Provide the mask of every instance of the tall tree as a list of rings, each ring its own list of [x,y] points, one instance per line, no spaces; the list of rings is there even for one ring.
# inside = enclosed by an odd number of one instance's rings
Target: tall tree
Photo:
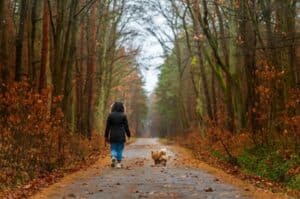
[[[90,51],[88,65],[89,65],[87,73],[88,98],[88,102],[87,115],[88,113],[87,122],[87,135],[90,139],[91,137],[94,126],[94,122],[95,102],[95,86],[96,62],[96,42],[91,42],[90,45]],[[96,6],[94,5],[91,12],[91,22],[90,37],[91,41],[97,41],[97,23]]]
[[[41,54],[41,63],[39,81],[39,92],[41,92],[44,87],[45,89],[46,83],[46,69],[49,62],[48,63],[49,49],[49,45],[50,19],[49,9],[48,0],[44,0],[43,17],[43,34]]]
[[[23,74],[22,60],[24,39],[25,25],[26,18],[28,13],[28,0],[24,0],[20,2],[19,20],[18,33],[16,39],[16,51],[15,70],[15,79],[16,81],[20,81]]]

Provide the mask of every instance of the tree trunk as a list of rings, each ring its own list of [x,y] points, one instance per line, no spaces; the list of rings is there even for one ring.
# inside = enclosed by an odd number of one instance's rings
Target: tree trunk
[[[25,25],[25,21],[27,14],[28,9],[27,11],[28,0],[22,0],[21,2],[20,13],[19,28],[16,40],[16,51],[15,70],[15,81],[20,81],[23,74],[22,67],[22,61],[23,45],[24,35]]]
[[[249,120],[250,126],[251,129],[254,134],[260,129],[259,125],[257,121],[258,117],[255,112],[251,111],[255,106],[255,101],[258,99],[255,90],[256,85],[257,85],[255,72],[256,70],[256,35],[255,31],[253,27],[247,18],[247,12],[246,0],[241,0],[240,3],[241,6],[240,11],[240,16],[242,20],[241,21],[239,25],[240,29],[239,29],[242,41],[244,41],[244,42],[241,48],[242,48],[243,56],[243,63],[246,70],[247,86],[247,93],[248,93],[246,101],[246,107],[248,107]]]
[[[91,42],[91,46],[89,58],[89,64],[88,69],[89,67],[88,74],[88,98],[87,119],[87,136],[89,139],[91,138],[94,125],[93,126],[95,110],[94,108],[95,106],[95,81],[96,61],[96,42],[95,44],[96,38],[96,31],[97,33],[96,24],[97,19],[96,16],[96,6],[94,5],[92,9],[91,14],[92,18],[91,19],[92,23],[91,36],[90,34]]]
[[[37,16],[38,6],[38,0],[33,0],[31,15],[31,36],[30,41],[31,39],[30,46],[31,46],[30,53],[30,61],[29,65],[30,75],[30,79],[33,85],[36,86],[37,82],[36,81],[36,62],[35,49],[37,28],[36,26],[38,15]]]
[[[46,69],[48,64],[49,46],[49,28],[50,20],[49,9],[48,0],[44,0],[43,19],[43,31],[42,40],[41,59],[41,63],[39,81],[39,92],[41,92],[46,86]]]
[[[79,61],[76,61],[76,109],[76,124],[77,122],[76,128],[78,132],[85,133],[84,124],[85,113],[84,109],[85,101],[83,89],[85,87],[85,83],[84,79],[85,69],[83,60],[84,52],[84,43],[85,45],[84,38],[84,27],[81,23],[80,30],[80,38],[79,47],[78,51]]]
[[[66,41],[64,39],[67,31],[65,25],[66,27],[66,17],[65,10],[67,9],[68,1],[57,1],[56,16],[56,22],[53,21],[53,10],[55,10],[54,8],[52,11],[49,4],[49,10],[52,18],[50,19],[51,21],[52,26],[51,31],[52,29],[53,43],[53,49],[52,47],[53,52],[51,54],[51,67],[53,88],[53,96],[57,96],[62,95],[63,91],[63,83],[65,75],[64,73],[64,69],[62,63],[63,55],[66,45],[65,47],[65,43]]]
[[[0,47],[0,84],[5,83],[9,81],[9,58],[8,51],[9,53],[8,47],[8,45],[7,40],[8,42],[7,33],[7,28],[8,24],[6,18],[8,6],[6,0],[0,0]]]

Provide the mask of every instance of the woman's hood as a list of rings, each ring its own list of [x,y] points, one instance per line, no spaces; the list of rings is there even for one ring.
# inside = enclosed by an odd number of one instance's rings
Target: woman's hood
[[[122,102],[115,102],[112,107],[111,112],[124,112],[124,106]]]

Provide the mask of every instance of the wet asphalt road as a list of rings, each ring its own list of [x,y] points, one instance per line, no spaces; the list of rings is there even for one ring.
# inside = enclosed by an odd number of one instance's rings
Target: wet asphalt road
[[[141,138],[134,143],[126,147],[124,154],[123,169],[114,169],[107,166],[104,170],[94,173],[89,176],[85,176],[56,189],[47,195],[44,195],[43,198],[59,199],[66,198],[115,199],[133,199],[137,198],[162,199],[180,198],[195,199],[218,199],[249,198],[243,191],[231,185],[225,184],[217,179],[216,177],[203,171],[176,163],[177,156],[181,154],[176,154],[166,147],[160,144],[157,139],[145,138]],[[158,166],[154,166],[151,157],[151,150],[156,150],[161,148],[167,148],[167,152],[170,157],[167,167]]]

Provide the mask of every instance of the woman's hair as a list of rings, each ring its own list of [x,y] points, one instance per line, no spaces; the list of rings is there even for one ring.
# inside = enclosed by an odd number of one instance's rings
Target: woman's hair
[[[124,106],[122,102],[116,102],[112,105],[111,112],[120,112],[124,113]]]

